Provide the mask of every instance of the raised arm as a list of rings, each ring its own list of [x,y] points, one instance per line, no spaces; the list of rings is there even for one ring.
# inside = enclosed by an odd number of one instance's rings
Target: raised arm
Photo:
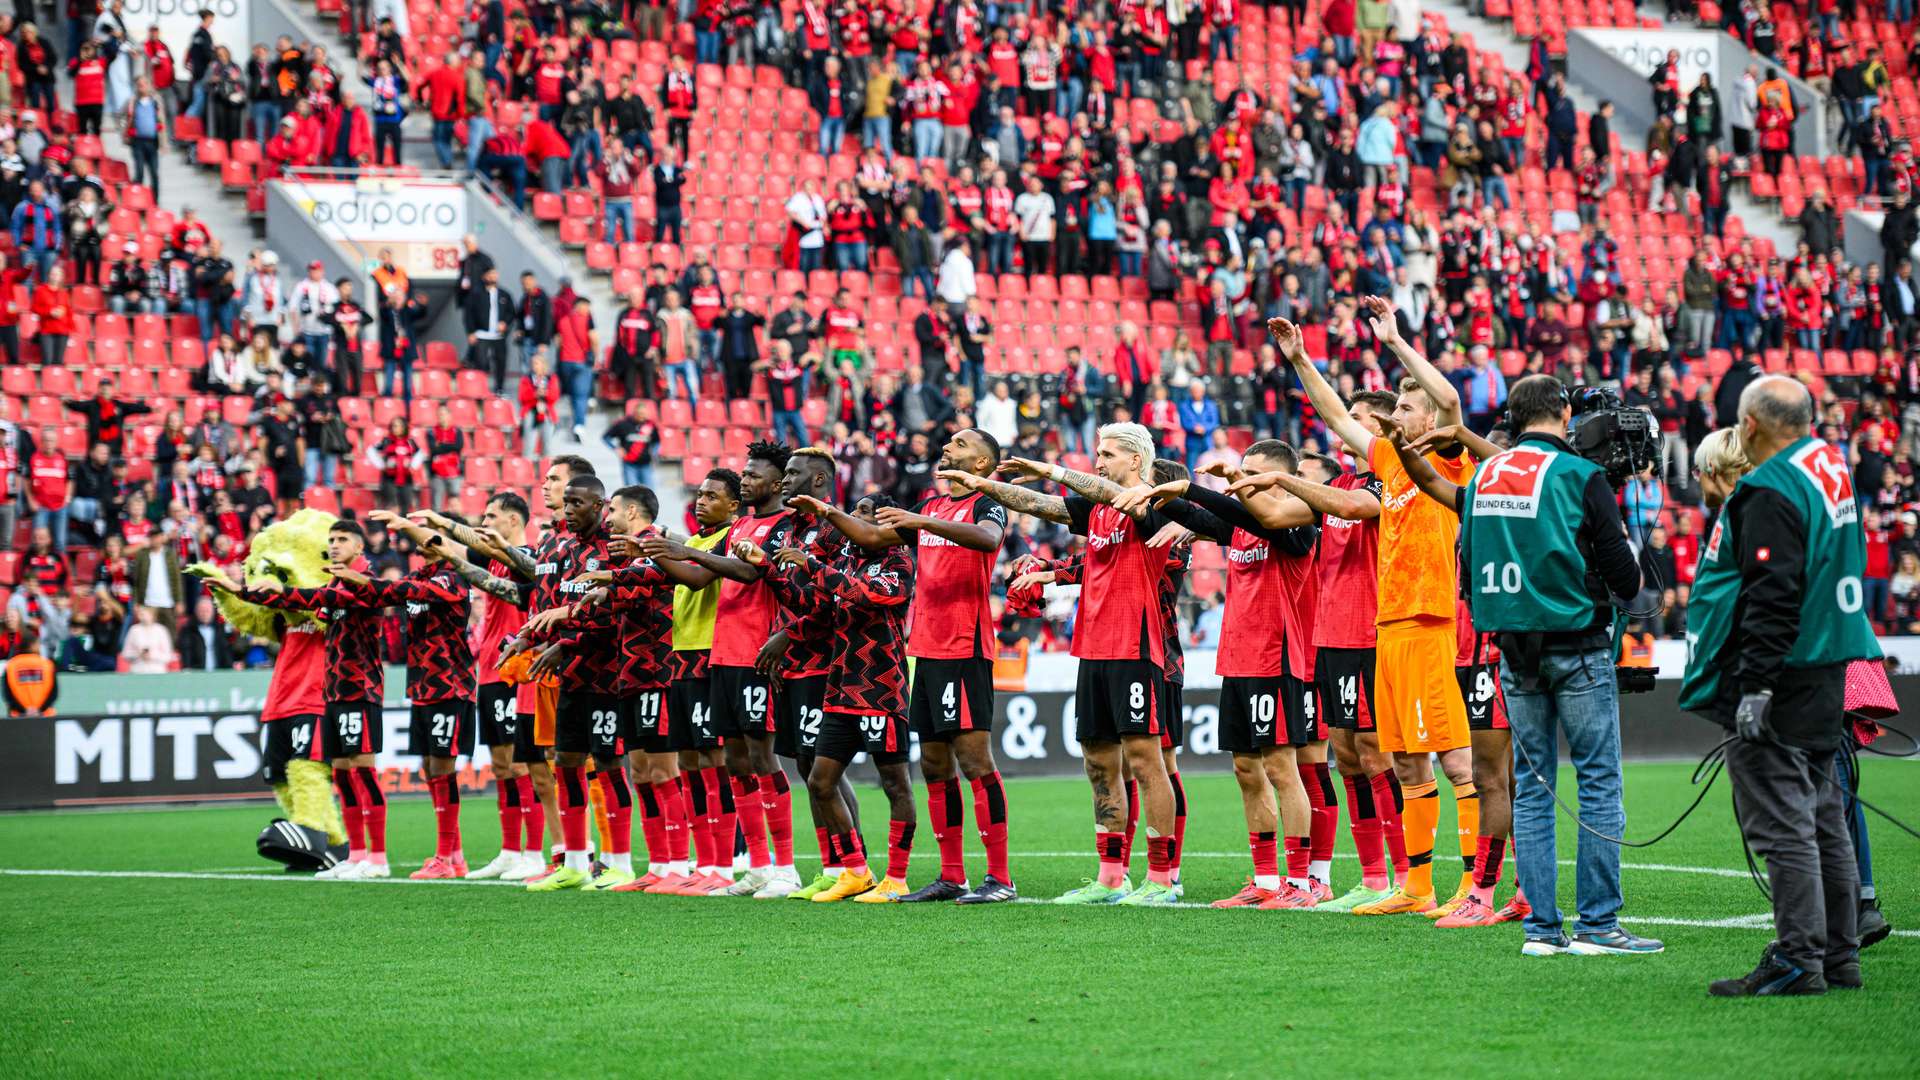
[[[1325,486],[1285,472],[1271,472],[1248,478],[1244,487],[1229,488],[1230,492],[1247,500],[1261,487],[1269,485],[1285,491],[1296,501],[1314,512],[1352,521],[1359,521],[1377,518],[1382,510],[1378,499],[1363,489],[1342,489]],[[1259,507],[1249,501],[1249,509],[1259,516]]]
[[[1000,469],[1004,474],[1039,480],[1049,480],[1061,484],[1074,493],[1092,502],[1114,505],[1137,520],[1142,519],[1154,509],[1149,505],[1119,506],[1115,502],[1126,489],[1099,476],[1058,465],[1050,465],[1021,458],[1009,458],[1002,462]]]
[[[863,548],[871,550],[901,545],[906,542],[896,529],[876,525],[856,517],[837,507],[811,496],[797,495],[789,499],[789,507],[809,513],[828,522],[844,536]]]
[[[1438,369],[1401,337],[1392,306],[1385,299],[1370,295],[1361,301],[1371,315],[1370,323],[1377,339],[1395,353],[1408,373],[1436,405],[1436,424],[1446,425],[1457,424],[1462,420],[1461,406],[1457,390]]]
[[[1062,525],[1071,525],[1071,518],[1064,498],[1043,493],[1024,486],[984,478],[958,470],[941,470],[935,476],[963,490],[982,492],[996,499],[1010,511],[1027,514]]]
[[[489,574],[486,570],[465,559],[446,551],[439,543],[428,548],[446,561],[456,575],[473,587],[487,594],[518,606],[525,606],[525,583]]]
[[[1370,451],[1373,435],[1350,414],[1336,392],[1314,365],[1305,348],[1303,337],[1296,326],[1284,318],[1276,318],[1268,321],[1269,334],[1292,365],[1316,412],[1333,432],[1358,456],[1364,459]]]

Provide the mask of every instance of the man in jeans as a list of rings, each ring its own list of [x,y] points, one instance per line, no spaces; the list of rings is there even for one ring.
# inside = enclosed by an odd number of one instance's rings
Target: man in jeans
[[[1499,453],[1476,439],[1468,447],[1490,452],[1453,504],[1462,512],[1462,560],[1475,627],[1500,634],[1502,677],[1514,750],[1513,839],[1520,886],[1529,903],[1522,954],[1526,956],[1640,954],[1662,951],[1662,943],[1627,933],[1617,923],[1622,900],[1618,845],[1581,830],[1576,859],[1577,920],[1570,940],[1556,899],[1557,867],[1554,794],[1560,736],[1566,736],[1576,773],[1580,817],[1592,831],[1617,838],[1624,828],[1617,691],[1611,636],[1613,598],[1637,595],[1641,576],[1604,471],[1574,452],[1565,439],[1572,412],[1565,392],[1555,377],[1540,375],[1516,382],[1508,399],[1509,423],[1521,433],[1512,448]],[[1401,455],[1421,488],[1440,498],[1421,476],[1419,456]]]

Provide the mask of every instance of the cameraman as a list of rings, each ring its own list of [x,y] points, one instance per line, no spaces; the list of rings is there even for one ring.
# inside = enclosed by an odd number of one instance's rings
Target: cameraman
[[[1576,772],[1580,817],[1593,830],[1615,837],[1624,829],[1617,687],[1612,639],[1613,597],[1633,597],[1640,591],[1641,575],[1603,467],[1580,456],[1565,439],[1573,416],[1570,398],[1556,377],[1536,374],[1515,384],[1508,400],[1508,426],[1520,434],[1511,449],[1483,463],[1462,497],[1462,564],[1476,627],[1501,634],[1502,678],[1515,750],[1514,844],[1519,883],[1533,908],[1525,923],[1524,955],[1657,953],[1664,945],[1623,931],[1616,917],[1622,902],[1618,847],[1584,830],[1579,834],[1576,864],[1577,919],[1569,941],[1556,902],[1555,783],[1560,732],[1564,731]]]
[[[1512,448],[1485,457],[1468,487],[1454,489],[1409,451],[1400,457],[1421,490],[1463,513],[1461,565],[1476,628],[1501,634],[1502,678],[1515,754],[1513,808],[1514,852],[1520,887],[1533,909],[1525,921],[1524,956],[1634,954],[1662,952],[1663,943],[1629,934],[1617,924],[1621,895],[1618,847],[1582,830],[1575,862],[1578,918],[1570,940],[1556,903],[1557,865],[1553,795],[1560,733],[1564,731],[1575,767],[1581,817],[1592,829],[1616,837],[1624,827],[1617,690],[1612,639],[1613,596],[1633,597],[1640,589],[1640,572],[1604,470],[1575,451],[1565,438],[1572,418],[1571,398],[1556,377],[1537,374],[1517,382],[1509,394],[1507,426],[1521,433]]]
[[[1845,732],[1845,671],[1849,661],[1881,655],[1863,605],[1864,537],[1845,459],[1839,450],[1809,436],[1815,410],[1809,392],[1795,380],[1769,375],[1750,384],[1739,397],[1739,437],[1754,468],[1732,492],[1704,548],[1689,610],[1690,654],[1679,703],[1732,729],[1738,737],[1726,745],[1726,765],[1742,835],[1767,864],[1776,932],[1753,973],[1711,984],[1714,996],[1816,995],[1831,986],[1860,987],[1856,865],[1842,785],[1836,780],[1835,757]]]

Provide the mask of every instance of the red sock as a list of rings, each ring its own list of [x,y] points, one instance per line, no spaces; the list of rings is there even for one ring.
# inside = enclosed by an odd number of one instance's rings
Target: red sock
[[[603,794],[607,809],[609,833],[603,845],[605,853],[617,855],[629,855],[631,851],[633,796],[630,782],[624,764],[602,771]]]
[[[789,780],[783,768],[760,778],[760,789],[767,828],[771,838],[772,864],[778,867],[791,867],[794,860],[794,834],[791,790]]]
[[[346,768],[334,768],[333,779],[341,803],[343,826],[351,857],[361,857],[365,852],[364,813],[352,769]]]
[[[519,786],[515,777],[495,778],[497,809],[501,830],[501,851],[506,852],[517,852],[521,850],[522,812],[519,800]]]
[[[1002,883],[1011,884],[1008,849],[1007,807],[1001,775],[997,771],[972,781],[975,817],[978,832],[986,854],[987,874]],[[960,842],[955,840],[956,852],[960,847]],[[957,797],[957,787],[953,794]]]
[[[450,857],[461,851],[461,839],[459,823],[459,795],[456,776],[449,774],[444,776],[429,778],[430,795],[435,813],[436,839],[436,856]]]
[[[1253,863],[1253,872],[1256,877],[1277,877],[1279,872],[1277,837],[1275,832],[1249,832],[1248,837]]]
[[[1339,809],[1328,765],[1324,762],[1311,762],[1298,765],[1298,770],[1308,795],[1310,807],[1310,852],[1312,862],[1326,862],[1332,859],[1336,834]]]
[[[825,827],[816,827],[815,831],[823,868],[836,866],[832,839]]]
[[[678,857],[679,862],[687,860],[691,856],[693,843],[698,837],[702,824],[700,816],[694,813],[691,796],[692,786],[689,774],[682,772],[676,774],[674,779],[675,799],[680,809],[680,816],[684,826],[682,838],[677,849],[680,853]]]
[[[1096,848],[1099,861],[1098,882],[1109,887],[1118,887],[1126,877],[1128,864],[1124,858],[1125,838],[1122,833],[1096,832]]]
[[[1184,848],[1184,834],[1186,830],[1188,810],[1184,787],[1178,770],[1169,772],[1168,776],[1174,800],[1175,815],[1172,854],[1172,872],[1175,879],[1179,878]]]
[[[966,883],[961,829],[963,808],[960,804],[959,783],[957,777],[929,782],[927,789],[928,820],[935,839],[940,858],[939,879],[958,884]],[[976,809],[979,804],[976,786]]]
[[[387,804],[377,776],[370,765],[353,769],[362,801],[367,837],[367,850],[369,858],[377,862],[385,862],[386,848]]]
[[[1172,854],[1173,838],[1169,836],[1150,836],[1148,840],[1149,858],[1149,881],[1167,886],[1172,883]]]
[[[733,798],[732,786],[723,768],[706,769],[706,781],[708,785],[708,811],[711,823],[712,867],[730,873],[733,863],[734,843],[738,829],[738,808]]]
[[[1363,884],[1370,888],[1381,888],[1391,882],[1382,845],[1382,827],[1373,798],[1373,785],[1352,776],[1342,775],[1347,792],[1347,802],[1350,831],[1362,869]]]
[[[742,777],[731,778],[731,792],[739,826],[745,837],[750,868],[766,868],[770,861],[768,841],[766,805],[763,801],[761,779],[753,774]]]
[[[639,800],[643,838],[646,845],[648,862],[656,865],[669,860],[666,818],[657,785],[647,783],[638,785],[636,793]]]
[[[713,866],[714,822],[708,811],[708,791],[707,778],[712,769],[704,768],[695,773],[683,775],[683,795],[689,812],[695,868]]]
[[[1139,786],[1137,780],[1129,779],[1125,782],[1125,791],[1127,802],[1127,817],[1120,860],[1124,866],[1129,866],[1140,814]]]
[[[1311,857],[1310,839],[1306,836],[1288,836],[1284,841],[1287,871],[1287,877],[1291,879],[1305,879],[1309,876]]]
[[[888,858],[886,876],[897,881],[905,881],[908,870],[912,845],[916,827],[914,822],[889,820]]]
[[[1369,779],[1386,849],[1396,882],[1403,880],[1409,866],[1401,817],[1403,798],[1395,773],[1390,769]]]
[[[566,852],[583,853],[588,850],[588,818],[590,802],[587,785],[587,766],[556,766],[559,809],[563,848]]]
[[[518,790],[518,800],[522,814],[522,831],[524,838],[521,850],[541,854],[544,841],[546,820],[543,807],[536,794],[531,773],[513,778]]]
[[[1482,835],[1477,838],[1475,887],[1490,891],[1499,883],[1501,867],[1508,841],[1503,837],[1490,837]]]
[[[839,835],[832,839],[832,846],[836,854],[835,861],[848,871],[858,875],[871,873],[864,852],[857,836],[850,831]]]

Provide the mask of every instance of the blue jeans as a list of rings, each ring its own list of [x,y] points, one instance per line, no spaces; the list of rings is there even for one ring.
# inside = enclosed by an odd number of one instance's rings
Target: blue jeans
[[[893,155],[890,116],[869,117],[863,120],[862,142],[865,148],[870,149],[877,147],[881,149],[886,158],[890,161]]]
[[[396,379],[399,380],[400,395],[409,407],[413,394],[413,368],[415,357],[411,343],[406,349],[396,350],[386,358],[383,373],[383,394],[389,397],[395,396]]]
[[[806,427],[798,411],[784,410],[774,410],[773,415],[772,431],[776,440],[783,440],[785,432],[791,432],[794,438],[787,443],[792,446],[809,446],[810,442]]]
[[[911,81],[914,77],[919,59],[919,53],[901,50],[896,52],[896,60],[899,78],[903,82]]]
[[[1210,59],[1217,62],[1224,55],[1227,60],[1237,60],[1237,46],[1238,26],[1234,25],[1214,26],[1210,50]]]
[[[943,132],[941,123],[937,118],[913,120],[911,127],[914,155],[917,159],[926,160],[939,157],[941,153]]]
[[[1125,278],[1141,277],[1142,263],[1142,253],[1133,251],[1119,251],[1117,255],[1119,271],[1119,276]]]
[[[664,365],[667,376],[669,397],[674,395],[676,385],[683,385],[690,404],[697,406],[699,399],[699,366],[696,359],[690,357],[680,363]]]
[[[1511,202],[1505,177],[1500,175],[1490,175],[1484,178],[1482,185],[1482,192],[1489,205],[1497,202],[1501,209],[1510,209]]]
[[[223,331],[230,332],[234,330],[239,306],[236,300],[228,300],[217,304],[210,300],[201,298],[193,301],[203,343],[211,340],[217,332]]]
[[[436,157],[442,169],[452,169],[454,158],[453,142],[455,123],[449,120],[435,120],[432,125],[432,143]]]
[[[637,241],[633,205],[630,199],[610,200],[605,203],[605,214],[604,239],[607,244],[612,245],[625,241]]]
[[[470,173],[477,171],[477,165],[483,149],[484,142],[494,134],[494,128],[489,119],[484,117],[468,117],[467,169]]]
[[[303,333],[299,336],[306,344],[317,366],[324,369],[328,364],[333,336],[329,333]]]
[[[820,154],[824,157],[831,157],[837,154],[844,139],[846,125],[844,116],[838,117],[822,116],[820,123],[818,145]]]
[[[70,501],[65,513],[68,520],[80,522],[91,530],[100,517],[100,503],[96,498],[74,497]]]
[[[865,242],[835,242],[833,245],[835,270],[856,270],[863,271],[867,270],[868,246]]]
[[[555,367],[563,389],[571,403],[573,425],[584,427],[593,388],[593,373],[589,365],[579,362],[561,361]]]
[[[250,138],[263,144],[276,133],[281,119],[280,109],[276,103],[269,101],[252,103],[248,109],[246,130]]]
[[[1014,234],[1010,232],[995,232],[989,234],[987,248],[989,272],[996,274],[1010,274],[1012,270],[1012,260],[1014,248]]]
[[[576,187],[587,187],[590,169],[599,167],[604,153],[604,144],[599,130],[588,130],[576,134],[572,140],[569,164],[569,174]]]
[[[1514,745],[1513,850],[1520,886],[1533,910],[1524,923],[1526,936],[1549,938],[1562,933],[1562,916],[1556,900],[1558,870],[1553,792],[1557,779],[1559,737],[1565,735],[1575,773],[1579,815],[1589,828],[1609,836],[1620,836],[1625,823],[1620,752],[1618,695],[1612,657],[1606,648],[1581,654],[1545,654],[1540,661],[1540,689],[1522,690],[1507,660],[1502,660],[1502,678]],[[1602,933],[1616,928],[1622,900],[1619,847],[1581,830],[1578,836],[1575,869],[1577,918],[1573,933]]]
[[[1068,119],[1077,114],[1085,97],[1085,84],[1080,78],[1069,77],[1061,80],[1056,90],[1056,108],[1061,116]]]
[[[651,464],[641,464],[622,461],[622,473],[623,483],[628,486],[638,485],[653,486],[653,468]]]
[[[825,245],[817,247],[801,247],[798,252],[799,268],[802,272],[809,272],[823,268],[824,261]]]
[[[1335,56],[1340,66],[1344,68],[1351,65],[1356,55],[1356,42],[1353,36],[1334,36],[1333,39]]]
[[[1913,21],[1915,14],[1914,0],[1886,0],[1885,9],[1887,21],[1902,23]]]
[[[55,551],[65,551],[68,543],[69,515],[66,508],[56,510],[38,509],[34,511],[33,524],[36,529],[44,527],[51,531]]]
[[[316,448],[309,448],[305,455],[305,471],[309,483],[329,487],[335,486],[340,458],[334,454],[326,453]]]
[[[546,192],[556,194],[564,193],[567,186],[569,166],[569,162],[555,156],[543,159],[540,164],[540,175],[541,189]]]
[[[935,284],[934,278],[929,268],[921,267],[913,271],[902,275],[901,286],[903,298],[914,296],[914,283],[919,282],[922,292],[922,298],[931,303]]]
[[[706,31],[696,30],[696,62],[700,64],[717,64],[721,62],[722,35],[718,30]]]

